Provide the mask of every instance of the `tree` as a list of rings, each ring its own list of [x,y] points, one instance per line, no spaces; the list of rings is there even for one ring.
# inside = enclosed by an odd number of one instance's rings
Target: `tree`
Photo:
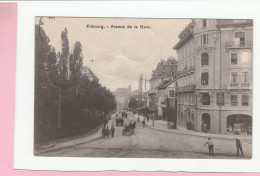
[[[34,125],[35,129],[35,142],[40,141],[44,138],[47,138],[48,131],[50,131],[50,126],[56,122],[52,121],[55,119],[55,109],[57,106],[57,91],[50,82],[48,76],[47,68],[55,67],[56,63],[56,56],[55,49],[49,45],[49,39],[44,30],[39,25],[35,25],[35,94],[34,98],[35,110],[34,109],[35,117]]]
[[[61,42],[62,48],[61,46],[62,51],[59,55],[58,65],[59,67],[60,79],[63,80],[63,81],[68,79],[68,61],[70,56],[69,51],[69,47],[68,32],[66,27],[63,32],[62,30],[61,37]]]
[[[106,87],[102,87],[98,82],[92,81],[87,77],[82,77],[81,73],[83,58],[81,42],[75,42],[72,53],[69,52],[69,47],[68,32],[66,28],[61,34],[61,43],[62,47],[61,52],[57,54],[54,47],[49,44],[49,39],[42,28],[37,25],[35,27],[35,136],[35,143],[47,141],[58,138],[70,136],[90,131],[99,126],[99,124],[103,123],[104,115],[108,114],[116,108],[116,103],[114,95]]]
[[[77,41],[74,46],[73,52],[70,56],[70,79],[74,81],[78,81],[80,79],[81,75],[81,69],[83,62],[82,46],[80,42]]]
[[[131,98],[129,102],[128,107],[135,110],[138,108],[138,100],[137,102],[136,98],[132,97],[134,98]]]

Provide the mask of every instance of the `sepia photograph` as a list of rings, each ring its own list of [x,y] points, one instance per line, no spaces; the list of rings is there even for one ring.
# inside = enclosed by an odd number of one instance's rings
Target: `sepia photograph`
[[[253,96],[253,19],[173,18],[102,18],[40,16],[35,18],[34,75],[34,156],[41,157],[142,158],[221,159],[252,160]]]

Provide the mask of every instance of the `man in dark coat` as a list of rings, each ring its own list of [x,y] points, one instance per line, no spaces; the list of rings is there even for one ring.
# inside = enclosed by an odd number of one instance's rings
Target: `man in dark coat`
[[[240,154],[241,151],[242,156],[244,156],[242,148],[242,145],[239,139],[236,139],[236,144],[237,152],[237,156],[241,155]],[[239,151],[240,151],[240,152],[239,153]]]
[[[102,129],[102,138],[106,138],[105,137],[106,130],[104,126]]]
[[[145,120],[144,118],[142,122],[143,126],[144,128],[145,126]]]
[[[115,129],[113,125],[111,128],[111,134],[113,138],[114,136]]]
[[[105,131],[107,138],[109,137],[109,130],[108,125]]]

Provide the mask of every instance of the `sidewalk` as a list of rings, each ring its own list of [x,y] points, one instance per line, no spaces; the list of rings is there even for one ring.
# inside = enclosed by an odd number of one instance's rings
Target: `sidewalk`
[[[102,137],[102,129],[103,125],[97,130],[93,130],[93,131],[83,135],[81,135],[74,137],[62,139],[60,139],[48,142],[49,143],[40,146],[36,146],[34,150],[35,155],[38,155],[42,153],[53,151],[63,148],[69,147],[80,144],[92,141],[98,139]],[[114,113],[111,117],[111,120],[108,121],[107,125],[109,128],[110,129],[115,117]]]
[[[194,136],[207,137],[225,139],[234,139],[232,140],[238,139],[246,141],[252,141],[252,136],[242,135],[218,134],[211,133],[207,133],[197,132],[192,130],[188,130],[183,127],[184,128],[178,127],[177,128],[179,129],[168,129],[167,126],[167,122],[162,120],[155,120],[154,123],[154,127],[153,124],[153,120],[150,119],[148,123],[146,119],[146,125],[151,128],[157,130],[173,133],[187,135]],[[140,119],[142,119],[144,118],[140,116]]]

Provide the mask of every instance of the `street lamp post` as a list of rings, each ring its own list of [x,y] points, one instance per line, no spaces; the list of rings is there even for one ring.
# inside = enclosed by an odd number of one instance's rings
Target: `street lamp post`
[[[59,98],[58,103],[59,101],[58,106],[58,128],[61,128],[61,87],[58,88],[59,94]]]

